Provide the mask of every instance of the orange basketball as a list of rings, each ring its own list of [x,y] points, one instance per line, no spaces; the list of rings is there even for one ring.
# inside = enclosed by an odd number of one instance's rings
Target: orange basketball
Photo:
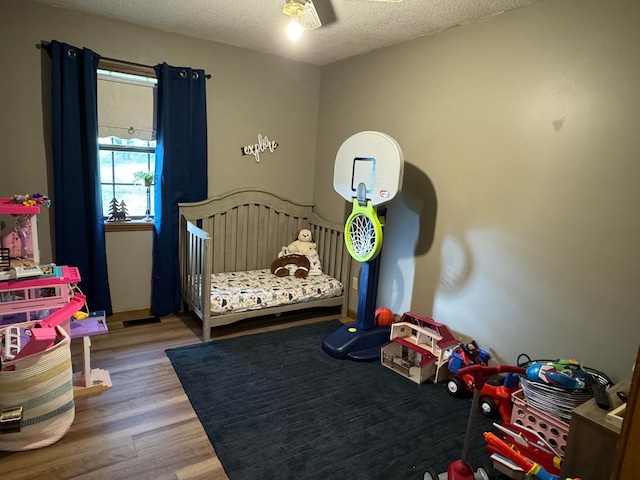
[[[376,308],[375,315],[375,321],[377,325],[385,327],[389,326],[393,323],[394,319],[394,315],[392,311],[388,308],[384,307]]]

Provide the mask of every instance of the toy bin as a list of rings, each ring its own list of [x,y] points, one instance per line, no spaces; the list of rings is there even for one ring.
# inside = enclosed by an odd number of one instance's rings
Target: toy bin
[[[53,444],[63,437],[70,428],[75,416],[75,405],[72,379],[73,375],[70,348],[70,336],[59,326],[52,328],[40,328],[31,333],[38,333],[28,342],[27,347],[39,337],[47,336],[49,345],[44,350],[40,350],[21,357],[17,354],[4,361],[0,373],[0,409],[2,413],[0,423],[0,451],[14,452],[39,448]]]
[[[530,405],[525,399],[523,391],[520,389],[512,394],[512,399],[514,404],[512,410],[511,423],[523,426],[534,431],[544,438],[561,456],[564,456],[569,430],[569,425],[561,420],[546,413]]]

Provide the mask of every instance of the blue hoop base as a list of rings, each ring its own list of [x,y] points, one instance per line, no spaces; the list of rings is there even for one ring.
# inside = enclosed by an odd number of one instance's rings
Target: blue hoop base
[[[390,333],[390,328],[377,326],[366,330],[362,330],[355,327],[355,325],[346,325],[326,336],[323,342],[322,347],[325,352],[331,356],[338,359],[350,359],[356,361],[379,361],[380,357],[380,347],[385,343],[389,341]]]
[[[373,260],[361,263],[359,286],[358,307],[356,322],[352,325],[345,325],[326,337],[323,342],[322,347],[325,352],[336,359],[348,359],[358,361],[380,361],[380,347],[390,340],[391,327],[384,327],[376,325],[375,318],[375,312],[381,254],[378,254]]]

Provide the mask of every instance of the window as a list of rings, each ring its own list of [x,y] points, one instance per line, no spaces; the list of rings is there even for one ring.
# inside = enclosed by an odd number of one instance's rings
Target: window
[[[110,137],[99,137],[99,156],[102,202],[104,215],[108,218],[114,213],[114,201],[118,202],[118,208],[122,210],[122,201],[126,207],[127,214],[132,219],[151,219],[153,210],[154,185],[145,188],[144,182],[136,180],[134,173],[139,172],[154,172],[155,164],[155,150],[156,142],[137,139],[125,139],[112,136]]]
[[[109,70],[98,69],[98,127],[99,165],[103,213],[106,220],[112,218],[120,219],[125,215],[132,220],[151,220],[153,215],[154,185],[146,186],[144,180],[136,179],[136,172],[153,173],[155,168],[155,87],[158,80],[149,76],[135,75]]]

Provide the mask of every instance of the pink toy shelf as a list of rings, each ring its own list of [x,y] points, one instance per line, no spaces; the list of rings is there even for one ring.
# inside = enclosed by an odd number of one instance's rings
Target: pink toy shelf
[[[0,198],[0,214],[22,215],[27,214],[34,215],[40,213],[40,205],[26,206],[19,204],[12,203],[12,198]]]
[[[64,306],[48,316],[42,321],[24,329],[29,332],[28,337],[30,337],[25,345],[20,346],[19,350],[13,357],[14,360],[36,353],[43,351],[52,346],[56,339],[57,335],[55,327],[61,324],[70,318],[81,309],[85,302],[85,298],[82,294],[77,294]]]
[[[28,223],[21,225],[16,224],[14,228],[4,232],[0,232],[1,246],[9,249],[11,257],[15,259],[16,263],[22,265],[39,265],[39,253],[36,215],[40,213],[40,205],[27,206],[20,204],[12,203],[12,198],[0,198],[0,215],[25,216],[29,216]]]
[[[7,360],[14,360],[43,351],[50,347],[56,340],[55,326],[61,325],[72,338],[83,338],[83,371],[74,373],[73,378],[75,396],[99,393],[112,387],[109,371],[101,369],[91,368],[90,357],[91,336],[108,332],[105,311],[93,312],[84,320],[75,320],[74,316],[87,304],[84,294],[74,292],[74,285],[80,281],[79,271],[76,267],[60,266],[45,267],[45,274],[35,278],[5,281],[0,282],[0,357]]]
[[[6,322],[5,316],[11,315],[24,314],[19,321],[28,321],[39,319],[34,312],[62,307],[68,303],[73,294],[71,285],[80,282],[79,270],[75,267],[59,266],[52,267],[52,273],[35,278],[0,282],[0,325]]]
[[[40,277],[0,282],[0,350],[0,354],[6,359],[15,359],[44,350],[51,344],[51,338],[56,339],[55,327],[60,325],[69,332],[69,321],[85,304],[85,296],[78,293],[74,294],[72,285],[80,281],[80,275],[77,268],[64,266],[60,267],[52,266],[49,273]]]

